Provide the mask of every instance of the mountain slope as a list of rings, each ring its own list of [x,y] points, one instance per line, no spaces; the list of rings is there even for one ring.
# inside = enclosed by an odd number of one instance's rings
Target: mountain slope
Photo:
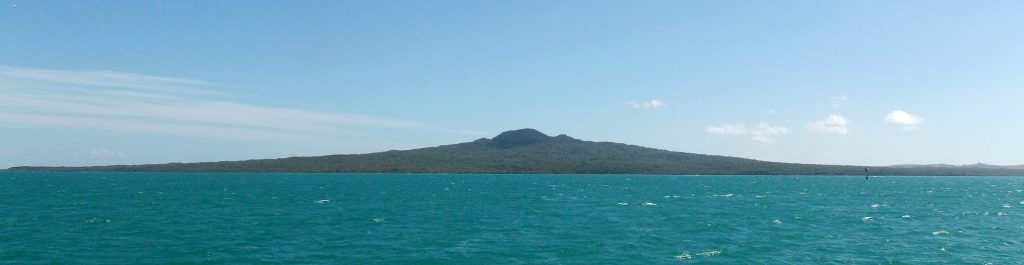
[[[117,171],[140,172],[318,172],[349,173],[511,173],[646,174],[748,174],[761,175],[784,174],[829,175],[863,175],[865,167],[779,163],[731,157],[676,152],[619,143],[582,141],[565,135],[551,137],[533,129],[522,129],[502,133],[492,139],[481,139],[471,142],[410,150],[351,155],[338,155],[238,161],[85,167],[14,167],[8,171]],[[884,167],[871,170],[871,175],[1024,175],[1024,170],[996,168],[951,168],[925,167],[905,168]]]

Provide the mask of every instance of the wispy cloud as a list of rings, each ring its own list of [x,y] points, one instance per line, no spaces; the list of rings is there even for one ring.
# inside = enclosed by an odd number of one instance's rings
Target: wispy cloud
[[[839,96],[829,97],[830,104],[832,108],[841,108],[845,106],[850,100],[850,98],[844,95]]]
[[[427,125],[408,121],[348,113],[315,112],[290,108],[270,107],[234,102],[214,96],[216,84],[204,81],[104,71],[65,71],[9,67],[0,67],[0,123],[9,126],[38,126],[97,129],[206,137],[240,138],[285,141],[325,141],[352,134],[353,129],[396,129],[441,130]]]
[[[91,158],[105,159],[118,158],[124,158],[125,154],[122,152],[117,152],[111,151],[105,148],[93,148],[89,153]]]
[[[885,116],[884,120],[889,123],[901,125],[904,130],[914,130],[918,128],[917,126],[924,124],[924,120],[918,116],[913,115],[902,110],[897,109],[891,112]]]
[[[29,83],[37,86],[45,84],[60,85],[62,89],[79,88],[93,88],[106,89],[113,88],[130,91],[146,90],[180,94],[192,94],[196,93],[209,94],[215,93],[206,89],[218,86],[220,84],[199,80],[165,77],[109,71],[69,71],[0,66],[0,76],[5,77],[6,81],[10,82]]]
[[[719,126],[712,126],[705,128],[705,132],[711,134],[727,136],[745,136],[749,135],[750,139],[760,143],[767,144],[776,143],[775,136],[779,135],[788,134],[788,128],[781,126],[773,126],[763,122],[761,122],[756,126],[749,128],[743,123],[726,124]]]
[[[809,130],[821,133],[845,135],[849,133],[848,127],[851,121],[840,115],[831,115],[823,119],[807,124],[806,128]]]
[[[736,123],[734,124],[726,124],[719,126],[713,126],[705,128],[705,132],[712,134],[734,136],[745,135],[747,134],[747,130],[745,125],[741,123]]]
[[[626,105],[632,108],[640,110],[659,108],[666,106],[666,105],[663,101],[657,100],[648,100],[650,101],[636,102],[628,102]]]
[[[788,128],[781,126],[771,126],[767,124],[762,122],[756,127],[751,131],[752,137],[751,139],[757,141],[761,143],[769,144],[775,142],[774,136],[779,135],[787,134],[789,132]]]

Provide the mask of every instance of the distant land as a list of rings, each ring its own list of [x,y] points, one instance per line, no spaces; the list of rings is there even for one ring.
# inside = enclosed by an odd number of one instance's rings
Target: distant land
[[[483,138],[470,142],[418,149],[361,154],[213,162],[75,167],[12,167],[6,171],[25,172],[65,172],[88,171],[115,172],[247,172],[370,173],[466,173],[531,174],[688,174],[725,175],[906,175],[952,176],[985,175],[1024,176],[1024,166],[995,166],[982,164],[961,166],[939,164],[931,165],[902,165],[882,167],[871,167],[848,165],[822,165],[772,162],[733,157],[677,152],[620,143],[584,141],[564,135],[550,136],[533,129],[521,129],[501,133],[492,139]]]
[[[1001,169],[1019,169],[1024,170],[1024,165],[1016,165],[1006,166],[996,165],[992,165],[981,163],[974,164],[961,165],[939,164],[935,164],[917,165],[913,164],[893,165],[888,167],[909,168],[930,168],[928,167],[937,168],[978,168]]]

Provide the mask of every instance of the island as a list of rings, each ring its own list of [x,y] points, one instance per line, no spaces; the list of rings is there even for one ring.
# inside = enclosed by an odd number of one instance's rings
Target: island
[[[980,175],[999,176],[1024,176],[1024,167],[991,166],[983,164],[968,166],[930,165],[904,165],[880,167],[869,167],[853,165],[828,165],[773,162],[742,158],[671,151],[613,142],[596,142],[581,140],[566,135],[550,136],[536,130],[528,128],[503,132],[492,139],[484,138],[469,142],[418,149],[374,153],[234,161],[74,167],[13,167],[6,170],[16,172],[77,172],[81,171],[120,172],[257,172],[274,173],[278,172],[301,173],[475,173],[498,174],[649,174],[682,175],[869,175],[877,176],[895,175],[960,176]]]

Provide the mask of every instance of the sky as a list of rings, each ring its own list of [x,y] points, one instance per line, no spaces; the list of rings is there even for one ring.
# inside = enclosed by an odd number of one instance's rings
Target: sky
[[[551,135],[566,134],[583,140],[619,142],[675,151],[732,156],[784,162],[867,165],[920,164],[1024,164],[1024,27],[1024,1],[298,1],[54,1],[0,0],[0,168],[27,165],[68,166],[213,161],[361,153],[418,148],[470,141],[513,129],[534,128]]]

